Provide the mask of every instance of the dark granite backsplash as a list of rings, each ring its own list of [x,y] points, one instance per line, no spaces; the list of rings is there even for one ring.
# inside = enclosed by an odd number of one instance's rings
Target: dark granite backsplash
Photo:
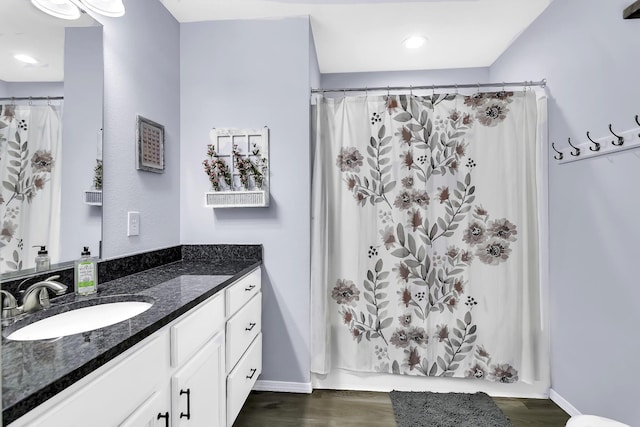
[[[187,261],[205,261],[215,263],[234,261],[262,261],[262,245],[182,245],[111,259],[98,261],[98,284],[108,282],[123,277],[182,260]],[[69,263],[68,267],[18,278],[2,281],[1,285],[2,289],[15,294],[18,287],[21,282],[28,278],[26,285],[45,279],[54,275],[60,275],[59,281],[69,286],[68,292],[73,292],[74,275],[73,264]]]
[[[262,261],[262,245],[182,245],[182,261],[205,261],[218,262],[227,260],[238,261]]]

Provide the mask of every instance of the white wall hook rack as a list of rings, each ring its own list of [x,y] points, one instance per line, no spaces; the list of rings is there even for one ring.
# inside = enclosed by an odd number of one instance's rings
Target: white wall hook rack
[[[589,132],[586,133],[587,141],[577,144],[571,143],[570,138],[568,141],[571,147],[566,152],[558,151],[556,145],[551,145],[558,154],[554,156],[559,164],[564,164],[601,156],[609,156],[624,151],[632,150],[640,147],[640,127],[625,131],[621,133],[614,131],[610,124],[609,128],[611,135],[605,136],[594,140]],[[640,125],[638,121],[638,116],[636,116],[636,121]]]

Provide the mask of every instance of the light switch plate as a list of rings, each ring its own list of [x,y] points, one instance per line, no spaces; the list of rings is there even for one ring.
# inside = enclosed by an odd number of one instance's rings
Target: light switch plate
[[[136,236],[140,234],[140,212],[128,212],[128,221],[127,236]]]

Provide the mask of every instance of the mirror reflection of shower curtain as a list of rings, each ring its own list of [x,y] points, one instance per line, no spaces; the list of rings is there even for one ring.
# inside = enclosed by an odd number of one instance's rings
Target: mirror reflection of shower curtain
[[[33,246],[47,245],[52,264],[59,261],[61,173],[61,142],[62,138],[61,105],[6,105],[0,105],[0,221],[0,271],[4,273],[34,267],[38,248]]]

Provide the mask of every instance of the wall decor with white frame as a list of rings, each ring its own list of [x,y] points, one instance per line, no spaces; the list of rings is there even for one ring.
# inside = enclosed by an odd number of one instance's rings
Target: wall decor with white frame
[[[269,127],[258,129],[243,129],[213,128],[209,134],[211,142],[208,146],[207,157],[203,164],[212,186],[211,191],[205,193],[205,206],[217,208],[242,207],[269,207]]]

